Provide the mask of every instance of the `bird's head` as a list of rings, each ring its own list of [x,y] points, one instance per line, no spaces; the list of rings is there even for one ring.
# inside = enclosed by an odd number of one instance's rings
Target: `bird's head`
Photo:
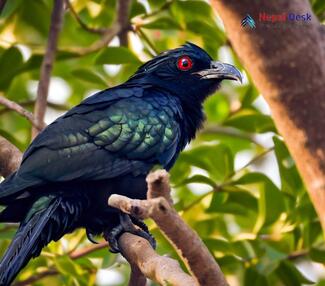
[[[238,69],[231,65],[212,60],[208,53],[199,47],[191,43],[187,43],[179,48],[167,51],[160,54],[140,67],[136,73],[131,77],[131,81],[135,80],[138,82],[152,84],[168,90],[182,100],[194,103],[194,101],[202,102],[207,96],[215,91],[219,86],[222,80],[237,80],[242,81],[242,77]]]

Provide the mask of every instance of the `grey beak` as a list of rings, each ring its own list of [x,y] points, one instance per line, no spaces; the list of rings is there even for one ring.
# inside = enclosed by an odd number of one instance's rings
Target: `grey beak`
[[[212,61],[209,69],[201,70],[203,71],[196,72],[201,78],[202,79],[217,79],[224,80],[222,79],[237,80],[241,82],[242,82],[242,76],[240,72],[237,68],[232,65],[215,61]]]

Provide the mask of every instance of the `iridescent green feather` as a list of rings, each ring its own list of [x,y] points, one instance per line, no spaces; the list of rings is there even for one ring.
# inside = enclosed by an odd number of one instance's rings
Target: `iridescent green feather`
[[[138,158],[147,158],[154,154],[168,149],[178,134],[178,125],[175,120],[174,115],[171,108],[166,108],[159,110],[153,106],[149,101],[141,101],[141,105],[136,99],[131,101],[119,102],[111,107],[107,112],[107,117],[101,120],[89,128],[88,133],[94,137],[94,143],[99,146],[103,147],[110,152],[117,152],[126,154],[127,157]]]

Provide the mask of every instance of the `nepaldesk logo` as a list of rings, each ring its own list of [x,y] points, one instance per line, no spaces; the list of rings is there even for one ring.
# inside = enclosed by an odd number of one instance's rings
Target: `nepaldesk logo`
[[[312,20],[312,14],[308,13],[308,12],[303,14],[291,13],[285,12],[277,14],[271,14],[264,12],[260,12],[256,21],[254,19],[251,15],[247,14],[243,19],[241,22],[241,26],[244,27],[248,27],[252,29],[256,28],[256,22],[257,20],[259,26],[265,26],[263,27],[271,26],[275,27],[279,26],[275,24],[280,24],[280,26],[286,26],[285,24],[289,24],[288,26],[293,26],[290,24],[295,23],[299,24],[301,25],[297,25],[298,27],[305,23],[307,24],[311,22]]]
[[[252,29],[256,28],[256,25],[254,20],[248,13],[243,19],[241,22],[241,26],[244,27],[248,26],[248,27]]]

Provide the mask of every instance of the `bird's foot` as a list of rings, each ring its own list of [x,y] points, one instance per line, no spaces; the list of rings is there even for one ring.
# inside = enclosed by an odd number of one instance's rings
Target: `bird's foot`
[[[116,227],[111,230],[107,236],[107,240],[109,244],[110,248],[110,252],[114,253],[118,253],[121,252],[118,244],[118,240],[121,235],[125,232],[128,232],[133,234],[144,238],[147,239],[154,249],[156,248],[156,242],[154,238],[150,233],[147,226],[140,220],[130,216],[127,214],[120,212],[119,216],[120,218],[120,224]],[[134,225],[138,226],[140,228],[136,228]]]

